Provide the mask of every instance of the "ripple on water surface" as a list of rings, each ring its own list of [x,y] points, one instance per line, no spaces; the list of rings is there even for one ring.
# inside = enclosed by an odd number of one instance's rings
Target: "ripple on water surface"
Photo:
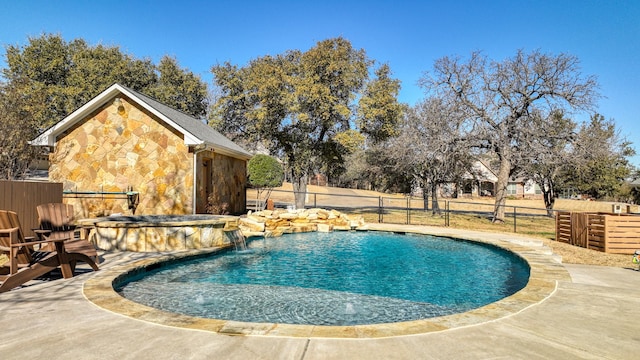
[[[356,325],[407,321],[462,312],[488,304],[510,295],[524,287],[528,280],[529,268],[522,259],[503,250],[481,244],[429,236],[411,236],[372,232],[336,232],[327,234],[314,233],[290,235],[251,242],[249,251],[239,253],[231,252],[163,267],[124,285],[119,290],[122,295],[134,301],[160,309],[194,316],[241,321],[323,325]]]

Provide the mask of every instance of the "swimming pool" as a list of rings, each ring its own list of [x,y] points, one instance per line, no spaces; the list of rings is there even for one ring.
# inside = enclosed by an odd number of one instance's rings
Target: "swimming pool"
[[[164,266],[137,278],[130,278],[116,289],[126,298],[159,309],[193,316],[249,322],[319,325],[351,325],[402,322],[464,312],[497,301],[518,291],[526,285],[529,277],[529,267],[525,261],[510,252],[490,245],[425,235],[401,235],[383,232],[335,232],[329,233],[295,234],[253,241],[248,252],[227,252],[216,255]]]

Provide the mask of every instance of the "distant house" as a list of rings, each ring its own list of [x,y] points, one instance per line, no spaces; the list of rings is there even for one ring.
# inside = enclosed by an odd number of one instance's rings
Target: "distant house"
[[[497,177],[491,168],[481,161],[476,161],[472,164],[472,168],[465,174],[464,174],[460,183],[453,182],[441,184],[438,191],[438,196],[442,198],[449,198],[460,197],[471,198],[483,196],[493,196]],[[423,193],[423,189],[419,187],[412,192],[420,197]]]
[[[542,199],[543,197],[542,191],[539,185],[532,180],[523,178],[510,178],[507,187],[507,196],[511,197],[527,199]]]
[[[468,197],[491,196],[495,196],[495,184],[497,181],[497,176],[491,168],[482,161],[479,160],[474,162],[470,172],[465,175],[458,196]]]
[[[471,198],[485,196],[491,197],[495,195],[496,184],[498,179],[496,172],[488,165],[484,161],[478,160],[473,163],[472,168],[468,173],[464,175],[461,183],[457,190],[457,196]],[[530,199],[542,199],[543,196],[540,187],[534,181],[522,178],[510,178],[507,187],[507,197]],[[455,194],[456,188],[454,183],[442,185],[440,189],[440,197],[451,197]]]
[[[182,214],[203,213],[207,212],[207,200],[212,193],[215,202],[228,204],[230,213],[243,213],[246,207],[246,162],[252,157],[249,153],[201,121],[165,105],[149,97],[118,84],[114,84],[32,141],[33,145],[49,147],[49,180],[63,183],[65,190],[90,194],[83,197],[66,197],[83,216],[108,215],[114,213],[130,214],[126,201],[112,199],[107,193],[121,193],[130,189],[139,193],[136,214]],[[92,192],[98,196],[89,196]]]

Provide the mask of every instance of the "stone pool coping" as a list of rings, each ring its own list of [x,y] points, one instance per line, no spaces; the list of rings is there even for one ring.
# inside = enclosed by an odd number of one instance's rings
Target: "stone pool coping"
[[[163,215],[113,216],[103,217],[91,219],[85,219],[78,221],[85,226],[108,227],[127,227],[131,228],[144,227],[161,227],[199,225],[204,224],[211,224],[224,225],[231,221],[236,221],[240,217],[225,215],[206,215],[178,215],[177,216]]]
[[[487,233],[474,231],[457,230],[416,226],[381,224],[368,224],[369,230],[399,232],[450,237],[498,246],[515,253],[527,261],[530,267],[530,278],[525,288],[510,296],[498,301],[467,312],[445,316],[397,323],[344,326],[325,326],[243,322],[227,320],[201,318],[162,311],[148,306],[136,303],[121,296],[114,289],[114,285],[133,275],[158,266],[164,262],[211,254],[222,250],[223,248],[184,251],[141,260],[100,271],[84,283],[83,290],[84,296],[92,303],[106,310],[139,320],[169,326],[214,332],[220,334],[283,337],[326,338],[378,338],[421,334],[477,325],[509,317],[543,302],[556,292],[558,281],[572,281],[567,271],[542,244],[541,240],[524,237],[513,234]]]

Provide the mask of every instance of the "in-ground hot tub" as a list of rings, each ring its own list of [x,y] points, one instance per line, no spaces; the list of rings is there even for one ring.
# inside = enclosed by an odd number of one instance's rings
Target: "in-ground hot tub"
[[[120,251],[153,252],[208,248],[232,245],[234,233],[225,231],[225,225],[229,222],[236,222],[238,217],[218,215],[140,215],[136,216],[112,216],[88,220],[82,224],[93,226],[89,232],[88,239],[100,249],[110,251]]]

